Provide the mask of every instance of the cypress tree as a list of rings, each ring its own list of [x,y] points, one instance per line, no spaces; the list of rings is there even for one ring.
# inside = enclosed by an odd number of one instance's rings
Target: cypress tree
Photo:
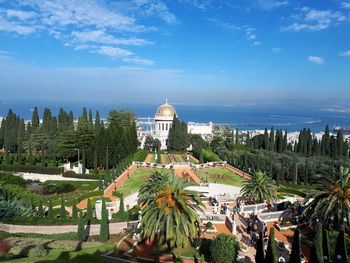
[[[274,129],[275,128],[271,127],[270,136],[270,145],[269,150],[271,151],[275,151],[275,134]]]
[[[39,200],[38,213],[41,218],[45,217],[44,216],[44,211],[41,197]]]
[[[78,211],[75,197],[73,200],[72,209],[72,218],[74,219],[78,218]]]
[[[345,233],[343,229],[342,228],[339,232],[336,245],[335,247],[334,256],[334,262],[341,263],[347,263],[347,256],[345,238]],[[336,258],[341,255],[341,259],[339,260]]]
[[[84,225],[84,221],[83,216],[81,211],[79,214],[79,220],[77,232],[77,240],[81,242],[87,241],[86,240],[86,235]]]
[[[265,255],[264,250],[264,241],[263,234],[260,230],[259,234],[259,238],[257,244],[255,259],[255,262],[264,262]]]
[[[66,219],[66,215],[65,202],[63,198],[61,198],[61,205],[60,214],[60,218],[61,220],[65,220]]]
[[[95,130],[98,130],[100,127],[101,123],[99,111],[97,109],[95,117]]]
[[[106,208],[106,204],[104,199],[102,199],[102,208],[101,213],[100,230],[100,241],[103,242],[107,241],[109,237],[109,231],[108,220],[108,216]]]
[[[316,225],[316,231],[314,243],[314,248],[313,250],[315,251],[316,261],[314,262],[323,263],[323,254],[322,241],[322,225],[319,221]]]
[[[239,142],[239,132],[238,128],[236,128],[236,131],[235,144],[237,144],[238,146]]]
[[[87,207],[86,218],[88,221],[88,223],[89,221],[90,223],[93,218],[93,211],[90,199],[88,199],[87,202]]]
[[[104,187],[102,178],[103,177],[99,176],[99,190],[103,190]]]
[[[85,149],[83,149],[82,156],[82,173],[85,174],[86,174],[86,158]]]
[[[34,107],[32,114],[32,119],[31,126],[33,131],[37,129],[39,126],[39,119],[38,108],[36,107]]]
[[[95,148],[94,155],[94,172],[97,176],[98,172],[98,162],[97,155],[97,151]]]
[[[47,217],[50,219],[54,218],[54,215],[52,203],[51,199],[49,199],[48,212]]]
[[[322,234],[322,244],[323,252],[323,256],[328,258],[329,259],[330,259],[330,255],[329,238],[328,231],[325,229],[323,229]]]
[[[310,259],[309,259],[308,263],[323,263],[323,257],[321,262],[320,260],[319,262],[318,256],[317,258],[316,246],[317,248],[316,240],[314,240],[311,249]]]
[[[270,234],[267,249],[266,256],[264,262],[265,263],[277,263],[276,247],[275,240],[274,229],[272,226],[270,229]]]
[[[203,151],[201,148],[200,151],[199,160],[201,164],[204,163],[203,155]]]
[[[300,243],[300,235],[299,228],[297,228],[294,232],[292,247],[290,258],[289,262],[292,263],[301,263]]]

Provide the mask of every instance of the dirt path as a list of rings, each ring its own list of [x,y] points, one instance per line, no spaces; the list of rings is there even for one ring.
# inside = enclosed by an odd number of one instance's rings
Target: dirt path
[[[199,160],[192,155],[189,155],[189,158],[193,160],[194,162],[198,164],[199,162]]]
[[[151,163],[153,160],[153,154],[148,154],[145,160],[146,163]]]
[[[111,199],[114,200],[117,198],[113,196],[113,192],[121,187],[129,177],[133,175],[137,168],[137,166],[138,165],[134,164],[130,166],[129,167],[129,168],[124,171],[116,180],[105,189],[104,194],[103,196]]]
[[[199,177],[195,174],[191,168],[192,167],[186,166],[177,166],[179,167],[175,167],[174,171],[178,176],[183,177],[184,173],[187,173],[192,180],[196,183],[199,184],[203,183]]]
[[[250,179],[252,178],[250,174],[249,176],[249,174],[242,171],[230,165],[227,164],[223,167],[226,168],[228,170],[233,172],[237,174],[246,179]]]

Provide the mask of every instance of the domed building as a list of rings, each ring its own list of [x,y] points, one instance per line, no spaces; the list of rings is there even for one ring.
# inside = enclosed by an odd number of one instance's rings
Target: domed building
[[[177,114],[175,109],[172,105],[168,104],[168,101],[166,100],[165,104],[163,104],[157,108],[155,116],[154,121],[155,126],[152,134],[152,138],[159,139],[161,143],[161,149],[167,149],[167,144],[169,133],[169,131],[172,125],[174,117],[175,115],[177,118]]]
[[[155,139],[158,139],[161,143],[161,150],[166,150],[169,134],[169,132],[173,122],[174,116],[178,117],[176,110],[172,105],[168,103],[167,98],[165,103],[159,106],[156,111],[154,119],[149,117],[147,118],[138,118],[138,125],[140,128],[138,135],[141,142],[141,148],[143,148],[145,140],[147,136],[151,136]],[[201,136],[206,139],[212,136],[213,124],[211,123],[199,123],[189,122],[187,125],[189,134],[197,134]],[[142,126],[147,129],[141,129]]]

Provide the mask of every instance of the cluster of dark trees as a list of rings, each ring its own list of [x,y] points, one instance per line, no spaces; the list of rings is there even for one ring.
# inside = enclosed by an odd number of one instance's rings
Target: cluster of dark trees
[[[159,139],[156,138],[156,139],[149,135],[149,136],[146,137],[144,144],[144,150],[151,151],[155,151],[155,150],[159,151],[161,147],[161,143]]]
[[[258,135],[251,138],[249,135],[243,141],[236,133],[230,132],[223,136],[215,136],[209,146],[204,142],[194,142],[194,145],[199,144],[201,148],[212,150],[223,160],[251,174],[258,170],[266,171],[276,180],[280,182],[286,181],[301,182],[310,182],[315,174],[324,172],[336,169],[340,166],[349,166],[349,153],[348,144],[340,130],[336,136],[330,134],[328,125],[321,140],[312,137],[310,129],[304,129],[300,131],[298,140],[295,144],[287,143],[287,133],[280,130],[275,131],[273,127],[269,133],[266,129],[264,134]],[[194,147],[194,156],[199,156]]]
[[[21,164],[35,162],[39,159],[77,161],[78,149],[86,167],[90,168],[94,167],[94,163],[103,168],[106,163],[106,153],[108,147],[109,161],[109,165],[114,168],[119,161],[136,152],[139,143],[137,137],[137,131],[135,119],[135,115],[129,111],[121,111],[113,110],[109,112],[107,122],[103,123],[97,110],[94,119],[91,109],[88,113],[87,108],[83,108],[82,114],[76,122],[72,111],[67,112],[61,107],[57,116],[53,116],[50,109],[45,108],[40,122],[39,112],[36,106],[33,111],[31,121],[25,123],[24,119],[17,115],[10,109],[7,115],[2,121],[0,129],[0,148],[4,148],[7,154],[17,156],[17,162]]]
[[[184,122],[180,122],[180,120],[175,116],[174,115],[173,123],[169,131],[168,142],[168,148],[169,150],[180,151],[186,150],[189,146],[189,138],[187,130],[187,124]]]
[[[251,138],[248,132],[245,144],[250,148],[255,149],[262,149],[282,153],[286,151],[293,151],[304,156],[324,156],[336,159],[340,157],[347,157],[349,153],[348,143],[345,139],[340,129],[335,136],[330,134],[329,126],[326,126],[324,134],[321,140],[313,137],[310,129],[305,128],[300,131],[298,141],[294,144],[287,142],[287,131],[277,130],[276,133],[272,127],[269,133],[266,128],[264,134],[258,135]]]

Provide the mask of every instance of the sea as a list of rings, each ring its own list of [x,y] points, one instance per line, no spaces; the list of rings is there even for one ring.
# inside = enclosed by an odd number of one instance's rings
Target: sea
[[[350,112],[349,108],[336,106],[321,107],[317,105],[312,106],[304,104],[291,103],[275,104],[255,104],[233,105],[194,105],[175,103],[173,105],[176,109],[178,115],[181,120],[187,122],[196,122],[203,123],[212,122],[218,124],[228,125],[243,130],[260,130],[273,127],[276,129],[281,129],[291,131],[298,131],[304,128],[309,128],[314,132],[324,131],[326,125],[333,127],[350,127]],[[5,116],[10,108],[23,118],[27,120],[31,119],[32,110],[36,105],[39,109],[39,113],[42,113],[45,107],[50,108],[53,114],[57,114],[61,106],[67,111],[73,111],[75,117],[81,115],[83,105],[93,111],[99,110],[102,118],[107,118],[109,110],[116,109],[126,109],[134,111],[137,117],[141,118],[154,117],[157,108],[160,104],[117,104],[91,103],[87,104],[81,103],[49,103],[17,102],[0,102],[0,116]]]

